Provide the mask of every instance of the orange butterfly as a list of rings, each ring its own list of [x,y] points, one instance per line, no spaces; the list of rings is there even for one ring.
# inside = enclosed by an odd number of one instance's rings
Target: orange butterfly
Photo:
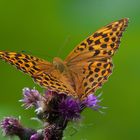
[[[64,93],[66,94],[82,100],[89,94],[96,91],[107,79],[112,72],[112,68],[113,66],[112,61],[112,57],[118,48],[120,43],[120,39],[124,30],[127,27],[128,21],[127,17],[118,21],[112,23],[100,29],[86,39],[77,46],[74,49],[66,58],[64,61],[57,57],[54,58],[52,63],[42,59],[32,56],[20,53],[3,51],[0,51],[0,58],[6,61],[15,66],[22,71],[30,75],[34,79],[36,83],[50,90],[60,93]]]

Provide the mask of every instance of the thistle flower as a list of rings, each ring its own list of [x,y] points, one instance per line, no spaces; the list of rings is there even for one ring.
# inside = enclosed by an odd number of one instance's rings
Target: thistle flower
[[[20,123],[18,119],[10,117],[8,117],[4,118],[1,122],[1,127],[3,131],[4,134],[7,135],[11,136],[18,133],[18,132],[23,130],[23,128]]]
[[[27,109],[34,106],[36,108],[38,108],[39,104],[39,102],[42,98],[40,94],[37,90],[33,89],[25,88],[23,90],[23,94],[24,98],[21,100],[19,101],[22,102],[23,102],[23,107],[24,105],[26,109]]]
[[[99,105],[100,99],[99,101],[98,97],[93,94],[89,94],[85,100],[83,102],[84,105],[95,110],[97,110],[101,107]]]
[[[100,102],[99,97],[92,94],[88,95],[86,99],[83,101],[81,101],[72,97],[68,96],[65,94],[59,94],[55,92],[47,90],[42,96],[38,91],[34,89],[24,88],[23,90],[23,94],[24,98],[19,101],[23,102],[23,106],[27,109],[33,107],[35,108],[36,116],[37,114],[37,119],[42,122],[43,124],[42,129],[39,131],[33,130],[35,129],[25,128],[23,127],[18,119],[10,117],[6,117],[1,123],[1,128],[3,129],[3,133],[7,136],[12,136],[16,135],[17,136],[22,140],[53,140],[58,139],[56,140],[61,140],[63,136],[63,131],[66,127],[69,121],[76,120],[80,119],[80,114],[84,109],[86,107],[92,108],[93,110],[97,110],[100,108],[99,103]]]
[[[58,110],[61,116],[62,114],[63,118],[67,119],[68,120],[79,119],[80,117],[80,113],[81,109],[80,111],[80,105],[78,101],[77,100],[70,97],[68,97],[64,99],[64,97],[59,104]]]
[[[3,132],[5,136],[14,136],[14,135],[18,136],[21,140],[25,140],[30,138],[31,134],[32,136],[36,131],[32,129],[25,128],[23,127],[18,119],[11,117],[7,117],[5,118],[1,121],[1,125],[0,123]]]

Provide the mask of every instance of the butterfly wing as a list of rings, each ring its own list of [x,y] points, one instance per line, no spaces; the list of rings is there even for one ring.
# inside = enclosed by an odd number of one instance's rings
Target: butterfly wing
[[[35,82],[44,87],[57,92],[62,93],[71,93],[68,88],[68,87],[62,82],[66,80],[58,80],[60,79],[58,78],[63,79],[63,75],[62,77],[59,71],[55,70],[52,64],[49,62],[45,60],[29,55],[24,54],[22,53],[10,52],[4,51],[0,51],[0,59],[2,59],[15,66],[16,66],[16,68],[31,76],[34,80]]]
[[[32,56],[21,53],[11,52],[4,51],[0,51],[0,58],[4,60],[12,65],[16,66],[16,68],[24,72],[24,73],[28,73],[30,76],[34,76],[39,74],[41,72],[45,71],[46,69],[49,70],[52,66],[52,64],[42,59]]]
[[[100,29],[86,39],[77,46],[74,49],[68,56],[65,60],[65,61],[71,72],[78,76],[74,76],[74,81],[79,81],[79,83],[75,83],[75,85],[77,85],[76,89],[79,96],[86,96],[97,89],[106,81],[108,77],[111,73],[113,64],[112,63],[112,57],[118,48],[119,46],[121,37],[123,32],[127,26],[128,22],[128,21],[127,17],[118,21],[114,22]]]

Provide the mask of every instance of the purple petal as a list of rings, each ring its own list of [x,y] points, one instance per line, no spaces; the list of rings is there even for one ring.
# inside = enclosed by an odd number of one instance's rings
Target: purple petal
[[[59,111],[61,115],[65,118],[70,120],[75,119],[81,118],[80,117],[80,106],[79,102],[76,102],[78,101],[72,98],[68,97],[66,99],[62,99],[62,100],[59,105]]]
[[[41,101],[42,97],[38,91],[34,89],[24,88],[23,90],[23,94],[24,98],[21,100],[19,101],[23,102],[23,104],[26,108],[26,109],[31,107],[34,106],[37,108],[38,108],[38,104],[39,106],[38,102]]]
[[[101,102],[97,99],[99,98],[92,94],[89,94],[85,100],[83,102],[86,106],[90,108],[95,109],[99,108],[99,107],[98,103]]]

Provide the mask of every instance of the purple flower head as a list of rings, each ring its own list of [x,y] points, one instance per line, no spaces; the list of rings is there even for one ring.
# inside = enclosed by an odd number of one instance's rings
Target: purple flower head
[[[99,110],[97,109],[101,107],[99,105],[100,99],[99,101],[98,97],[93,94],[89,94],[85,100],[84,99],[83,104],[86,104],[84,105],[95,110]]]
[[[56,92],[48,90],[46,90],[43,97],[44,97],[44,99],[48,102],[52,100],[58,98],[56,99],[60,100],[58,99],[63,97],[63,94],[59,94]]]
[[[4,135],[9,136],[14,136],[14,135],[18,136],[21,140],[25,140],[30,138],[32,134],[33,135],[35,132],[36,134],[36,131],[32,129],[28,128],[24,128],[21,124],[19,120],[19,119],[11,117],[8,117],[4,118],[1,122],[1,124],[0,124],[3,131]]]
[[[80,113],[81,109],[80,111],[80,105],[78,101],[77,100],[70,97],[66,97],[68,98],[64,98],[60,101],[58,111],[59,109],[59,112],[63,117],[64,118],[68,120],[71,120],[80,118]]]
[[[12,136],[16,134],[17,134],[23,130],[23,129],[18,119],[10,117],[8,117],[4,118],[1,122],[1,127],[3,131],[4,134],[8,136]]]
[[[19,101],[23,102],[23,107],[24,105],[26,109],[27,109],[34,106],[36,108],[40,107],[39,106],[39,102],[41,101],[42,97],[38,91],[34,89],[24,88],[23,90],[23,94],[24,98],[21,100]]]
[[[49,103],[53,101],[56,96],[55,97],[56,93],[55,92],[48,90],[45,91],[45,92],[38,103],[38,109],[37,107],[35,111],[40,118],[41,116],[40,120],[43,116],[43,118],[46,117],[47,119],[48,114],[50,111],[52,107],[53,106],[48,105],[51,104]]]

